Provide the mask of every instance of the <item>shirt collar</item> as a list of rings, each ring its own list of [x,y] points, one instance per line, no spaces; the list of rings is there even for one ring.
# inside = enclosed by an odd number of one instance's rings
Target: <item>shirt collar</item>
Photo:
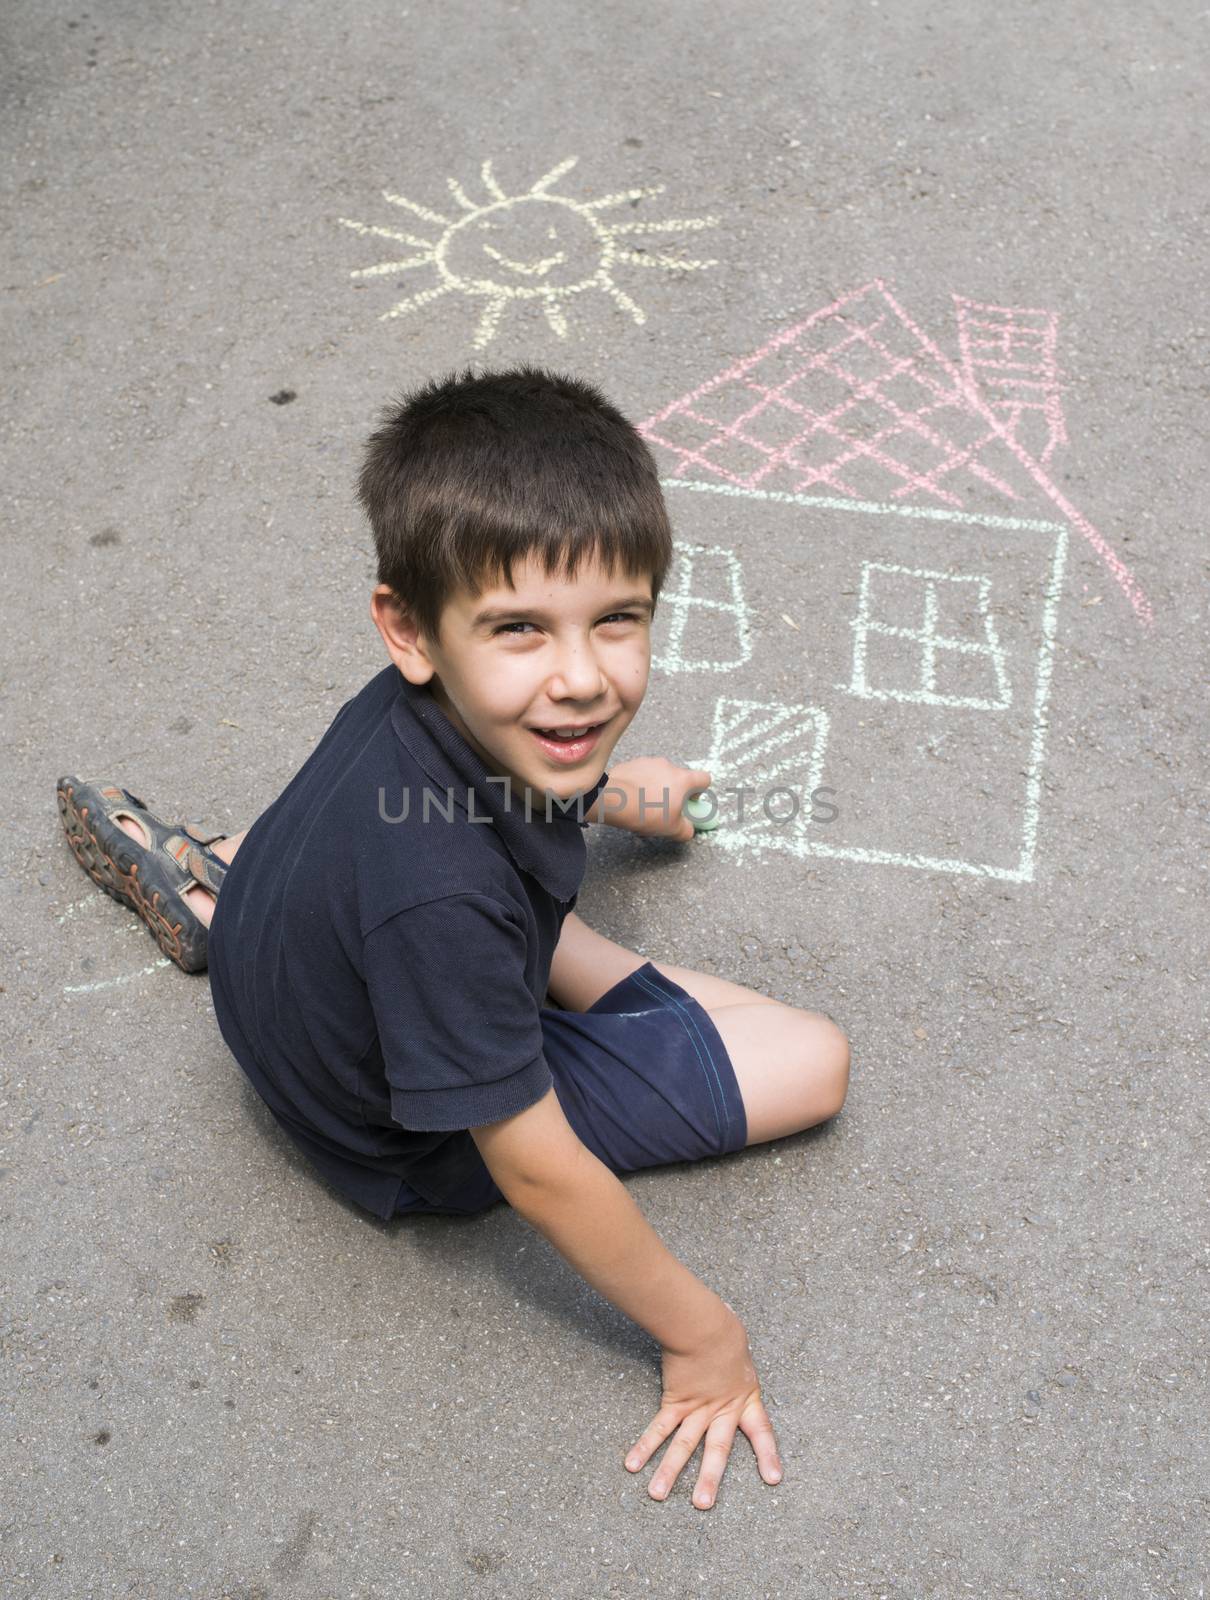
[[[447,805],[447,795],[468,818],[468,790],[473,791],[475,826],[488,826],[481,819],[487,814],[518,867],[532,875],[557,900],[566,901],[576,894],[582,880],[587,854],[583,834],[588,822],[579,820],[609,781],[607,772],[585,793],[578,815],[574,801],[564,813],[553,799],[547,821],[545,794],[531,791],[528,820],[524,788],[515,782],[507,784],[490,770],[443,711],[427,685],[415,685],[396,667],[400,689],[391,707],[391,721],[397,735],[436,788],[433,804]]]

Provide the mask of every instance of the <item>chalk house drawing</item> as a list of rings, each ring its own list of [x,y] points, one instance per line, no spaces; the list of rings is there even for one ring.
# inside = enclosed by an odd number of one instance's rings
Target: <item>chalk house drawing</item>
[[[689,259],[636,242],[641,236],[693,232],[718,225],[718,217],[605,221],[602,213],[664,193],[664,185],[629,189],[584,202],[550,191],[578,162],[570,156],[542,176],[524,193],[508,195],[493,175],[491,160],[482,164],[480,176],[487,199],[475,201],[454,177],[446,180],[459,214],[452,217],[386,190],[382,198],[428,224],[436,238],[341,217],[336,220],[357,233],[404,244],[414,254],[352,271],[351,278],[387,277],[429,266],[440,281],[398,302],[380,316],[380,320],[404,316],[453,292],[484,303],[472,344],[482,349],[493,339],[504,311],[511,301],[538,300],[555,335],[567,337],[566,305],[574,296],[593,290],[604,292],[639,325],[646,322],[646,312],[613,280],[617,266],[649,267],[678,272],[702,270],[718,264],[716,260]]]
[[[702,838],[709,848],[823,857],[1023,882],[1034,880],[1056,630],[1070,532],[1087,541],[1143,625],[1152,623],[1152,607],[1131,572],[1049,475],[1049,459],[1067,442],[1058,359],[1058,317],[1050,311],[982,303],[954,294],[957,358],[951,358],[913,322],[883,281],[877,279],[827,305],[639,425],[661,461],[665,489],[687,497],[683,513],[716,551],[743,550],[747,588],[774,615],[787,604],[803,613],[796,634],[766,634],[716,666],[742,675],[749,696],[719,702],[707,756],[682,759],[711,770],[714,788],[792,786],[804,801],[819,784],[832,789],[839,816],[823,823],[805,803],[792,826],[771,826],[763,813],[742,825],[720,804],[721,827]],[[695,599],[693,573],[685,567],[665,649],[652,665],[681,671],[678,627]],[[777,737],[797,719],[800,749]]]

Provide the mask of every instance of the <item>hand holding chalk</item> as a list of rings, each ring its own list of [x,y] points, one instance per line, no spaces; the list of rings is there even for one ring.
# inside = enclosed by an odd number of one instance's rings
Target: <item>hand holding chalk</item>
[[[664,757],[640,757],[609,768],[608,793],[612,792],[621,802],[602,807],[602,820],[644,836],[670,838],[682,841],[692,840],[700,827],[689,808],[694,804],[701,813],[701,801],[691,799],[709,788],[711,777],[710,771],[681,767]],[[713,811],[712,799],[706,802],[705,811]]]

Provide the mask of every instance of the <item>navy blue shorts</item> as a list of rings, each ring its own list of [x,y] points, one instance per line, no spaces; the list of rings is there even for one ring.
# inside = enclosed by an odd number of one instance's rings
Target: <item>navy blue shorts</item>
[[[729,1054],[707,1010],[693,996],[647,961],[582,1012],[544,1007],[541,1012],[545,1054],[564,1115],[582,1143],[616,1174],[667,1163],[692,1161],[738,1150],[747,1143],[747,1117]],[[404,1182],[395,1213],[484,1210],[504,1198],[481,1159],[481,1170],[456,1200],[437,1208]]]

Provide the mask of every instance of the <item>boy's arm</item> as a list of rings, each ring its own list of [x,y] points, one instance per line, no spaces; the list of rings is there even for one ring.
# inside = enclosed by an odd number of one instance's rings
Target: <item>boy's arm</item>
[[[725,1303],[666,1248],[622,1183],[578,1138],[568,1123],[553,1088],[535,1104],[515,1116],[469,1130],[493,1178],[513,1209],[539,1230],[591,1285],[669,1350],[686,1351],[700,1347],[715,1323],[721,1325],[734,1316]]]

